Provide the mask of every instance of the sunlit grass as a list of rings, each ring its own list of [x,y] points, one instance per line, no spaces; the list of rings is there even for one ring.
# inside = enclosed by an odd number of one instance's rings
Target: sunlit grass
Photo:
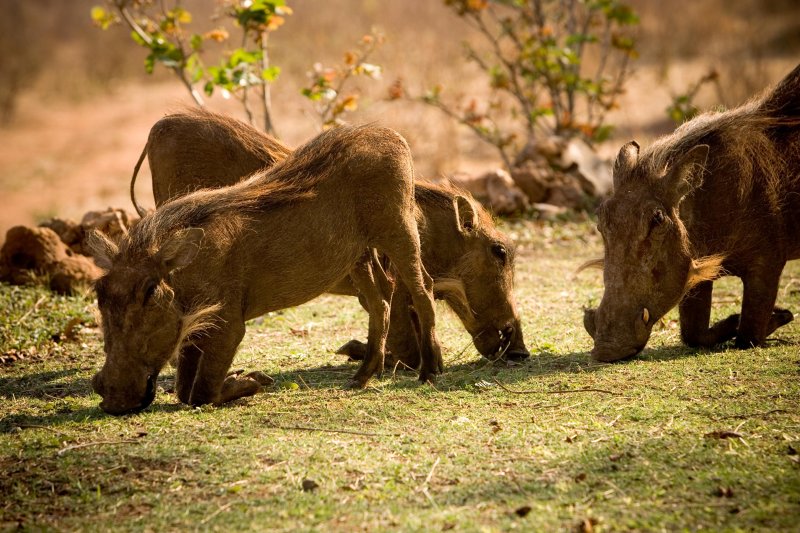
[[[574,277],[574,268],[601,252],[587,222],[549,225],[520,222],[506,227],[522,244],[517,267],[517,294],[532,359],[511,369],[481,360],[454,316],[440,303],[438,327],[448,369],[434,387],[419,385],[414,374],[390,369],[365,392],[342,389],[357,367],[333,353],[340,344],[366,333],[366,316],[355,299],[330,296],[252,322],[233,367],[268,372],[277,382],[268,392],[223,408],[181,406],[171,394],[172,370],[165,370],[155,404],[139,415],[115,418],[103,414],[87,380],[102,365],[102,345],[91,312],[91,299],[56,297],[39,289],[0,287],[0,352],[28,354],[0,365],[0,527],[106,530],[395,530],[641,530],[794,530],[800,513],[800,441],[798,329],[793,323],[781,329],[767,347],[751,350],[692,351],[680,345],[675,311],[662,320],[644,354],[632,361],[606,366],[589,361],[590,340],[581,327],[582,305],[596,305],[602,294],[600,273],[589,271]],[[715,318],[726,316],[740,306],[740,284],[724,279],[716,292]],[[778,304],[797,310],[799,270],[791,264],[784,276]]]

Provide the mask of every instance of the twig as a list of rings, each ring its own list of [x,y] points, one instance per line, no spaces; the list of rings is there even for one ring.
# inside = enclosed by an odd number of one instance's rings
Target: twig
[[[588,388],[568,390],[543,391],[527,390],[519,391],[508,388],[496,378],[493,378],[494,382],[504,390],[514,394],[563,394],[570,393],[593,392],[603,393],[618,396],[625,396],[620,393],[615,392],[603,389],[592,388]]]
[[[221,513],[229,509],[235,502],[230,502],[220,507],[214,512],[201,521],[200,526],[205,524]]]
[[[275,429],[288,430],[309,431],[346,434],[365,436],[392,436],[397,437],[402,436],[402,433],[376,433],[342,429],[317,428],[317,427],[295,425],[293,426],[284,426],[275,424],[267,423],[267,427]]]
[[[270,81],[263,79],[262,90],[262,105],[264,112],[264,129],[267,134],[278,137],[272,118],[271,91]],[[262,61],[262,70],[265,71],[270,67],[270,59],[268,47],[268,31],[262,31],[259,40],[262,53],[261,63]]]
[[[694,413],[708,418],[715,421],[730,419],[745,419],[762,417],[766,417],[773,414],[790,414],[790,411],[783,409],[773,409],[773,410],[762,412],[758,412],[739,414],[720,416],[715,416],[711,414],[698,411],[694,411]]]
[[[109,445],[129,443],[139,443],[139,440],[127,439],[122,440],[106,441],[98,441],[68,446],[59,450],[57,453],[58,456],[61,456],[68,451],[81,448],[99,445]]]
[[[434,463],[425,480],[422,485],[423,487],[428,485],[434,473],[434,472],[440,461],[440,457],[437,457]]]
[[[46,297],[44,295],[39,298],[31,308],[16,322],[16,326],[18,326],[31,314],[36,311],[41,304],[45,301]]]
[[[57,429],[42,425],[28,424],[20,424],[18,427],[25,429],[30,428],[43,429],[62,435],[69,437],[73,437],[75,435],[58,430]]]
[[[298,374],[298,376],[297,376],[299,380],[305,386],[307,390],[311,390],[311,388],[308,384],[302,377],[302,376]]]

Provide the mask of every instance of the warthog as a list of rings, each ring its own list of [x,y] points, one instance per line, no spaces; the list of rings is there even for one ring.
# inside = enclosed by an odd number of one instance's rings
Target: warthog
[[[448,302],[472,337],[477,350],[487,358],[501,354],[508,360],[520,360],[528,357],[513,293],[514,245],[508,237],[496,229],[491,217],[470,195],[451,186],[440,186],[422,181],[415,181],[415,198],[421,212],[419,228],[422,247],[422,261],[426,270],[434,279],[434,294]],[[151,129],[146,146],[136,165],[131,182],[131,198],[140,215],[147,213],[138,204],[133,193],[136,177],[144,158],[148,157],[156,206],[196,189],[233,185],[261,168],[267,168],[284,159],[291,151],[277,140],[240,121],[199,108],[192,108],[162,118]],[[402,285],[396,288],[392,301],[387,350],[395,359],[412,368],[419,368],[420,358],[409,292]],[[354,359],[363,359],[367,345],[354,339],[338,350]],[[345,278],[330,290],[336,294],[357,295],[350,278]]]
[[[692,347],[709,347],[734,338],[736,347],[745,348],[762,344],[770,333],[793,319],[791,312],[774,308],[780,275],[787,260],[800,258],[800,65],[772,90],[735,110],[700,115],[640,153],[639,145],[632,141],[621,148],[614,166],[614,194],[598,208],[598,227],[605,245],[604,259],[596,264],[603,266],[605,289],[599,308],[585,312],[584,325],[594,340],[593,357],[601,361],[612,361],[636,355],[644,348],[654,323],[678,303],[682,340]],[[713,280],[722,275],[733,275],[742,279],[744,291],[741,314],[735,314],[709,327]]]
[[[154,398],[156,377],[168,360],[179,351],[175,390],[180,400],[193,405],[225,402],[258,392],[257,381],[225,377],[245,330],[245,321],[270,311],[299,305],[330,289],[348,273],[369,305],[369,351],[352,384],[362,387],[372,375],[382,370],[391,288],[370,248],[388,257],[400,279],[410,291],[418,319],[422,364],[419,378],[426,382],[443,369],[436,333],[431,279],[422,268],[413,194],[413,165],[406,140],[390,129],[372,126],[341,128],[325,132],[270,169],[230,187],[203,190],[175,199],[140,221],[117,247],[100,236],[95,242],[96,256],[107,273],[95,283],[102,320],[106,357],[103,367],[93,378],[93,387],[103,398],[100,408],[115,415],[146,408]]]

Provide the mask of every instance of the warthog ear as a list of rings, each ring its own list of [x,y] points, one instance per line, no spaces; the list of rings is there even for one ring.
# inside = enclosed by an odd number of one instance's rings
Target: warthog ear
[[[635,165],[638,160],[640,147],[636,141],[630,141],[621,147],[613,166],[613,186],[614,190],[618,190],[631,170]]]
[[[459,228],[462,232],[470,232],[479,227],[479,218],[474,206],[470,200],[463,196],[457,195],[455,198],[455,205],[456,221]]]
[[[672,165],[667,174],[663,179],[663,188],[667,201],[673,205],[677,206],[686,194],[702,185],[703,179],[704,169],[709,152],[709,146],[704,144],[702,145],[697,145],[687,152]]]
[[[91,254],[97,266],[106,271],[110,270],[113,257],[117,255],[118,251],[118,246],[101,231],[95,229],[89,235],[87,239],[87,244]]]
[[[196,257],[200,249],[201,242],[204,235],[204,230],[200,228],[187,228],[179,231],[172,235],[167,242],[164,243],[156,254],[154,258],[160,267],[161,275],[164,276],[177,269],[182,268],[190,264]]]

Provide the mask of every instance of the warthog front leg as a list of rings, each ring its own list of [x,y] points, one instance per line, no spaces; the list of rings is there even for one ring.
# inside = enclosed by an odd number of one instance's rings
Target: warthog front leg
[[[189,398],[189,405],[220,404],[241,397],[257,393],[252,383],[245,383],[242,387],[229,382],[223,392],[223,384],[227,381],[226,377],[237,348],[243,338],[245,331],[244,323],[239,317],[231,318],[225,317],[221,329],[214,331],[209,337],[202,337],[196,341],[197,348],[202,354],[199,360],[196,374]]]
[[[178,357],[177,365],[175,391],[180,402],[188,404],[190,400],[191,393],[195,380],[199,363],[202,353],[194,344],[188,344],[182,348]]]
[[[706,281],[697,285],[684,297],[679,306],[681,336],[684,343],[691,347],[711,347],[735,338],[739,323],[739,314],[732,315],[710,327],[709,328],[713,285],[713,281]]]
[[[772,298],[758,299],[760,306],[753,306],[753,298],[745,298],[742,308],[742,314],[733,314],[709,327],[712,296],[712,281],[707,281],[700,284],[687,294],[679,305],[682,342],[692,347],[712,347],[735,338],[737,347],[749,348],[760,344],[777,329],[793,320],[791,311],[773,307],[777,288],[776,283]],[[749,309],[749,318],[745,312],[745,308]],[[756,329],[762,332],[758,334],[753,333]]]
[[[386,337],[388,332],[392,294],[394,290],[394,284],[387,276],[374,251],[368,251],[355,267],[350,275],[357,290],[363,298],[362,304],[367,308],[369,315],[369,328],[367,345],[364,359],[359,369],[350,382],[350,386],[356,388],[364,388],[372,376],[382,374],[384,366]]]
[[[741,348],[749,348],[763,344],[767,336],[783,325],[793,320],[793,315],[787,310],[774,308],[777,295],[780,277],[784,263],[765,265],[757,262],[742,278],[744,289],[741,317],[736,338],[736,347]]]
[[[443,364],[440,347],[435,332],[435,313],[433,291],[433,281],[426,271],[421,260],[421,247],[417,225],[414,218],[407,216],[406,206],[398,206],[400,210],[396,217],[390,217],[391,213],[386,214],[390,219],[403,221],[382,236],[378,248],[388,256],[401,281],[408,290],[419,321],[419,339],[421,363],[419,380],[424,383],[434,380],[436,374],[443,372]]]
[[[435,335],[435,314],[432,295],[433,281],[421,265],[416,273],[411,265],[404,270],[399,264],[397,268],[410,293],[419,326],[418,337],[421,362],[419,379],[423,382],[432,382],[436,375],[443,372],[443,364],[440,347]]]

